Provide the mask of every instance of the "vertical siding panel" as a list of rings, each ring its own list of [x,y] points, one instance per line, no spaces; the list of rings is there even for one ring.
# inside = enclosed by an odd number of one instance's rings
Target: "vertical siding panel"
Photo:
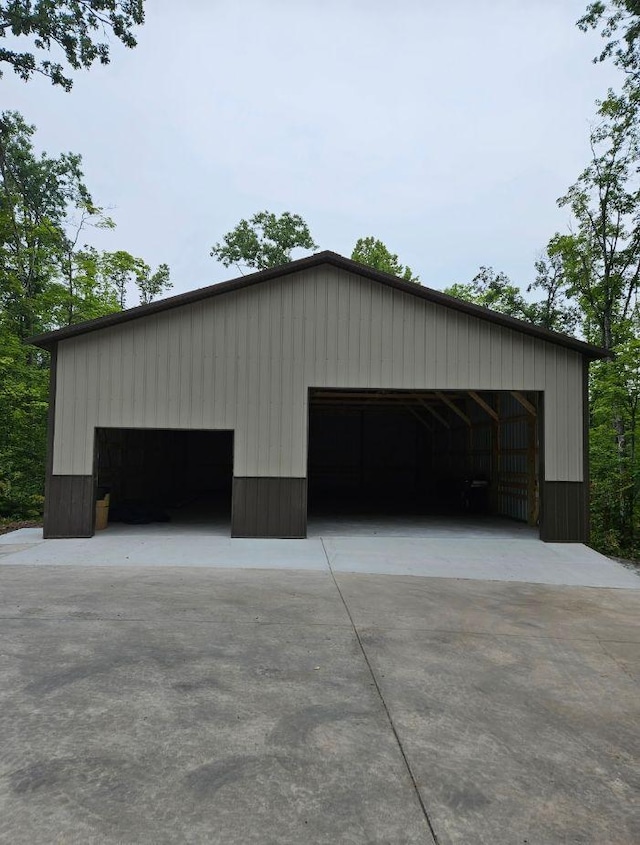
[[[381,286],[373,285],[369,285],[368,288],[370,300],[370,322],[371,330],[369,335],[370,341],[369,346],[370,350],[369,379],[369,385],[372,387],[380,387],[382,383],[383,373],[382,355],[383,345],[383,323],[381,303]]]
[[[302,449],[303,434],[300,428],[300,423],[298,418],[299,410],[306,388],[305,384],[303,355],[304,351],[303,325],[304,307],[304,301],[302,297],[302,285],[296,284],[293,293],[292,302],[293,316],[291,329],[292,343],[292,401],[289,409],[291,429],[291,449],[288,462],[291,475],[295,474],[296,465],[299,461],[299,455]],[[320,274],[321,268],[317,268],[316,274]]]
[[[572,444],[571,463],[569,467],[569,480],[582,482],[585,478],[583,430],[583,420],[584,410],[583,406],[584,398],[581,379],[583,364],[582,358],[578,354],[570,353],[571,366],[568,375],[568,383],[570,391],[569,407],[571,411],[570,430],[580,435],[572,437]]]
[[[356,276],[350,275],[347,290],[348,295],[347,330],[347,355],[348,369],[347,384],[351,384],[355,378],[361,385],[363,380],[360,366],[359,345],[361,327],[360,322],[361,315],[360,311],[359,280]]]
[[[386,288],[380,290],[380,297],[379,306],[381,310],[382,323],[381,342],[381,374],[380,385],[386,387],[392,385],[393,361],[393,292]]]
[[[293,296],[291,285],[289,279],[283,286],[281,329],[283,350],[283,358],[281,366],[281,379],[279,399],[280,407],[280,422],[282,433],[281,471],[283,475],[291,475],[292,421],[291,408],[294,400],[293,377],[293,359],[294,355],[292,330]]]
[[[155,321],[155,331],[154,352],[156,375],[155,382],[150,382],[155,388],[155,399],[152,406],[155,406],[155,426],[164,427],[166,422],[169,373],[168,366],[168,358],[169,354],[166,315],[158,315]]]
[[[294,436],[290,452],[291,470],[291,475],[302,476],[306,470],[307,442],[308,433],[307,428],[306,408],[308,389],[315,374],[315,367],[312,358],[315,346],[314,325],[316,320],[314,312],[315,304],[315,291],[322,278],[321,274],[315,273],[310,278],[308,283],[301,279],[302,288],[304,323],[303,346],[303,381],[301,389],[297,394],[295,404],[295,410],[296,416],[293,430]],[[347,330],[349,326],[349,313],[347,312]],[[346,347],[348,351],[349,339],[347,334]]]
[[[350,278],[347,274],[337,289],[338,311],[337,364],[337,383],[341,386],[350,384],[350,363],[348,358],[349,350],[349,340],[348,336],[349,320],[349,292]]]
[[[202,326],[201,353],[202,357],[200,386],[201,392],[202,422],[205,428],[214,427],[214,397],[216,393],[214,386],[214,366],[215,344],[219,333],[217,329],[216,312],[211,306],[211,302],[203,303],[202,314]],[[220,393],[222,400],[225,401],[224,393]],[[221,322],[224,326],[224,317]],[[220,320],[220,314],[217,319]]]
[[[459,325],[459,315],[447,308],[447,332],[446,345],[444,349],[446,357],[444,371],[444,376],[447,387],[456,388],[459,386],[459,358],[465,354],[463,349],[459,346],[460,341],[458,329]]]
[[[267,354],[269,358],[269,367],[267,389],[268,393],[269,427],[270,435],[266,444],[269,451],[269,475],[276,475],[279,467],[282,463],[283,445],[283,434],[281,406],[281,389],[283,374],[283,341],[281,319],[283,295],[283,283],[278,282],[267,305],[269,317],[269,335],[267,339]]]
[[[56,474],[89,474],[92,466],[92,433],[94,425],[214,428],[235,428],[234,473],[241,476],[288,477],[306,475],[307,391],[309,386],[452,388],[545,390],[546,415],[547,477],[552,480],[582,480],[582,446],[575,434],[581,430],[581,355],[432,303],[415,300],[407,294],[325,266],[260,285],[60,343],[59,353],[54,466]]]
[[[392,330],[392,341],[390,349],[391,355],[391,365],[390,380],[386,386],[391,387],[397,385],[402,387],[403,381],[403,357],[404,341],[403,337],[404,327],[404,302],[401,294],[394,290],[392,292],[392,310],[390,319]]]
[[[425,387],[436,387],[436,382],[437,333],[436,328],[438,311],[438,307],[430,303],[425,305],[425,338],[424,381]]]
[[[146,369],[140,365],[140,361],[145,359],[146,354],[145,343],[145,327],[142,325],[131,332],[132,346],[132,359],[130,363],[132,374],[131,424],[135,427],[140,427],[143,423],[144,395],[144,382]]]
[[[438,307],[435,328],[436,346],[435,350],[434,365],[435,372],[434,377],[435,387],[439,388],[446,387],[447,361],[447,343],[448,331],[449,309]]]
[[[478,358],[479,370],[478,387],[481,389],[494,389],[494,383],[492,379],[491,354],[491,338],[490,325],[478,322],[477,326],[479,333],[479,353]]]
[[[403,369],[403,373],[402,386],[409,388],[416,386],[416,350],[415,346],[416,324],[416,319],[420,319],[414,306],[414,300],[407,295],[403,295]]]
[[[490,384],[493,389],[502,389],[502,342],[503,334],[496,326],[492,324],[489,329],[490,341]]]
[[[215,300],[208,302],[203,322],[203,339],[204,361],[203,383],[206,394],[203,399],[205,417],[209,419],[211,427],[225,429],[234,427],[228,424],[230,420],[235,420],[237,396],[239,388],[237,375],[239,350],[237,320],[233,319],[240,307],[240,301],[233,310],[229,308],[229,301],[225,302],[223,297],[222,307],[216,307]]]
[[[469,327],[470,319],[465,315],[459,314],[457,317],[458,330],[457,328],[458,340],[456,354],[457,386],[461,388],[468,388],[470,385],[469,375],[470,367],[470,351],[469,346],[470,340]]]
[[[73,427],[73,441],[74,445],[71,473],[75,475],[85,474],[83,470],[86,464],[87,396],[87,383],[85,359],[82,340],[73,342],[74,363],[73,406],[74,410]]]
[[[524,389],[523,361],[524,361],[523,342],[523,336],[513,332],[512,337],[512,383],[514,388],[520,390]]]
[[[532,385],[537,385],[535,364],[536,356],[536,348],[533,338],[523,336],[521,340],[523,350],[522,379],[520,386],[523,390]]]
[[[360,302],[360,322],[358,344],[358,353],[360,365],[360,369],[363,386],[371,387],[372,383],[372,306],[371,285],[365,284],[361,278],[358,282]]]
[[[191,308],[191,341],[189,345],[191,366],[190,378],[191,390],[189,413],[190,423],[194,428],[203,428],[203,412],[201,387],[202,381],[203,357],[202,316],[202,304],[194,304]]]
[[[141,396],[143,425],[147,427],[154,427],[156,418],[156,405],[158,374],[157,361],[157,319],[150,319],[140,328],[144,331],[145,339],[145,345],[144,368],[145,372],[143,397]]]
[[[323,276],[322,283],[324,285],[326,300],[327,330],[327,358],[326,385],[334,387],[337,383],[337,354],[338,332],[338,319],[337,298],[334,291],[333,286],[327,278]]]
[[[179,427],[180,378],[182,369],[180,360],[181,342],[177,321],[171,321],[169,317],[166,321],[167,365],[167,384],[165,396],[165,409],[164,416],[165,426],[171,428]]]
[[[52,474],[58,474],[62,472],[65,465],[65,458],[63,451],[67,445],[68,438],[62,436],[65,431],[64,424],[64,410],[66,403],[65,391],[66,369],[66,354],[67,344],[62,343],[57,346],[57,371],[56,375],[53,449]],[[53,497],[47,506],[52,520],[55,516],[54,510],[55,505]]]
[[[573,449],[575,440],[575,431],[568,431],[570,417],[576,413],[570,407],[569,402],[570,398],[567,377],[567,352],[558,348],[556,357],[557,365],[557,432],[558,444],[557,467],[557,479],[564,481],[569,480],[569,453]]]
[[[466,360],[466,380],[465,387],[470,388],[479,387],[479,335],[477,325],[477,320],[471,317],[467,319],[465,334],[466,344],[465,354]]]
[[[229,314],[228,323],[229,334],[234,337],[235,357],[235,392],[234,414],[236,422],[235,429],[236,433],[235,440],[234,474],[244,476],[248,474],[247,457],[247,415],[248,373],[247,369],[248,325],[248,297],[246,291],[241,291],[234,304],[234,314]],[[218,372],[218,362],[219,346],[215,347],[215,372]],[[216,393],[213,389],[212,402],[216,402]]]
[[[87,389],[87,415],[86,438],[86,469],[84,474],[91,474],[93,470],[94,446],[94,433],[97,422],[99,397],[98,392],[99,378],[100,380],[98,352],[100,347],[96,344],[88,343],[86,349],[86,360],[88,384]]]
[[[130,322],[125,327],[122,337],[122,359],[121,363],[122,367],[121,372],[122,382],[122,414],[127,426],[131,426],[133,421],[135,360],[135,346],[134,337],[137,332]]]
[[[419,301],[415,301],[417,306],[414,310],[414,318],[413,335],[410,340],[412,346],[413,372],[416,386],[425,387],[425,371],[426,367],[425,363],[426,349],[426,312],[425,303]]]
[[[500,380],[502,389],[514,389],[514,382],[513,352],[514,342],[512,331],[507,330],[506,332],[501,332],[502,339],[499,345],[501,365],[501,371]]]
[[[178,428],[188,427],[191,408],[192,388],[192,374],[191,370],[192,358],[192,342],[193,326],[192,322],[193,314],[193,305],[181,309],[179,318],[174,325],[178,339],[179,371],[179,383],[176,398],[178,404],[176,417]]]

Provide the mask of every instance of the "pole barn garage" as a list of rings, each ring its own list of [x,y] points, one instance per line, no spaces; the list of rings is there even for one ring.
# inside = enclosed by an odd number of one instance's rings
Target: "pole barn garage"
[[[45,538],[86,537],[94,534],[96,498],[108,488],[114,509],[124,502],[201,502],[227,518],[234,537],[306,537],[308,507],[338,519],[352,513],[467,514],[500,516],[538,525],[541,540],[580,543],[588,539],[587,375],[589,361],[606,355],[604,350],[384,274],[328,251],[299,261],[32,338],[30,342],[51,352],[51,394],[44,524]]]

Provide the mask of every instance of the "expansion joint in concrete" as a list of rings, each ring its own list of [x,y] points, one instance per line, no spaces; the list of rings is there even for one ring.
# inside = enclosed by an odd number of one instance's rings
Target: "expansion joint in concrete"
[[[410,779],[434,845],[440,845],[439,841],[427,808],[420,791],[418,784],[392,716],[373,668],[367,654],[353,617],[334,573],[323,539],[320,538],[330,574],[346,613],[355,637],[391,729]]]

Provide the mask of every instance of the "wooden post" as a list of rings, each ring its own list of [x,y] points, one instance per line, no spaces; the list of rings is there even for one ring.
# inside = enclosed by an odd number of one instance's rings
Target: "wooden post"
[[[500,498],[499,493],[501,462],[501,437],[500,414],[500,394],[496,392],[494,403],[497,418],[492,427],[492,465],[491,494],[492,510],[495,515],[499,513]]]
[[[538,521],[538,498],[537,465],[536,422],[536,417],[530,415],[527,423],[528,429],[527,474],[528,523],[528,525],[535,526]]]

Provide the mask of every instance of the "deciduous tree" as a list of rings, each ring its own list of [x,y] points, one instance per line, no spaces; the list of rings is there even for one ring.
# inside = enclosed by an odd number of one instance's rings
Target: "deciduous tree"
[[[285,212],[279,216],[271,212],[263,211],[254,215],[248,220],[242,219],[235,228],[224,236],[222,242],[214,245],[211,249],[210,255],[218,260],[226,267],[236,265],[240,271],[242,266],[260,270],[285,264],[292,260],[292,254],[294,249],[317,250],[318,246],[313,240],[308,226],[301,216]]]
[[[68,92],[74,83],[68,71],[90,67],[96,60],[103,64],[110,63],[109,33],[114,36],[127,47],[133,48],[137,43],[133,33],[135,27],[145,22],[143,0],[0,0],[0,38],[7,39],[6,46],[0,47],[0,63],[12,68],[19,77],[27,82],[36,72],[45,76]],[[51,54],[52,49],[56,55],[65,56],[58,61],[41,56]],[[100,40],[106,35],[108,40]]]
[[[352,260],[390,274],[409,282],[420,283],[418,276],[414,276],[411,268],[400,263],[397,254],[393,254],[382,241],[370,236],[358,239],[351,255]]]

